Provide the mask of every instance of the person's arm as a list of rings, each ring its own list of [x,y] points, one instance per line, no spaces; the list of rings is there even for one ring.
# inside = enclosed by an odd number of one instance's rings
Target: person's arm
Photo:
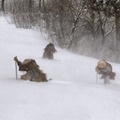
[[[107,66],[101,70],[106,73],[110,73],[111,71],[111,70],[110,66]]]
[[[97,66],[95,69],[98,74],[101,74],[101,72],[99,68]]]
[[[17,66],[21,66],[22,65],[22,61],[21,63],[17,58],[17,57],[18,56],[14,57],[14,61],[19,65]]]

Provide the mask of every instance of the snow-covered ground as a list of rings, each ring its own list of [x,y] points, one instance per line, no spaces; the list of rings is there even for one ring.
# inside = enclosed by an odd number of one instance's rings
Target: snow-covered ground
[[[0,54],[1,55],[0,60],[0,64],[1,68],[0,73],[0,120],[120,120],[120,64],[111,63],[113,66],[113,70],[117,73],[116,80],[111,81],[111,84],[105,85],[103,84],[103,80],[98,79],[96,84],[96,76],[95,67],[98,60],[96,59],[86,57],[74,54],[67,51],[59,48],[56,46],[58,52],[54,55],[55,59],[51,60],[42,59],[43,49],[47,45],[48,41],[47,41],[42,37],[41,33],[33,30],[17,29],[14,25],[8,24],[5,18],[0,17]],[[36,60],[40,67],[47,75],[48,79],[52,77],[52,80],[46,83],[40,83],[20,80],[20,75],[24,74],[18,71],[18,78],[16,81],[15,74],[15,63],[13,59],[16,55],[20,61],[22,61],[27,58],[31,58]]]

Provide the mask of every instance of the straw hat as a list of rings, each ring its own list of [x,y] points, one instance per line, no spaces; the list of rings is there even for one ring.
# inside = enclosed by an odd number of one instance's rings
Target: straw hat
[[[102,60],[98,62],[97,65],[98,68],[104,68],[108,65],[107,64],[105,60]]]

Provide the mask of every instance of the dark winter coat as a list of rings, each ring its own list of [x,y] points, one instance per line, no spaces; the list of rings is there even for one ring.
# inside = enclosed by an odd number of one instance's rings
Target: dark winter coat
[[[23,63],[18,60],[16,56],[14,59],[18,65],[19,67],[19,71],[26,71],[26,73],[20,77],[22,78],[20,79],[33,81],[40,82],[47,82],[46,74],[44,73],[43,72],[43,71],[39,69],[39,67],[36,62],[36,61],[32,59],[28,59],[24,60],[24,62]]]
[[[53,55],[56,51],[57,53],[57,51],[54,46],[54,44],[50,43],[44,48],[43,58],[52,59],[54,58],[54,55]]]

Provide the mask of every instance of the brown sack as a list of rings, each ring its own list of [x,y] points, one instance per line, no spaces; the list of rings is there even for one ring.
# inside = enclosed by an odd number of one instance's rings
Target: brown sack
[[[21,79],[24,80],[30,80],[31,77],[30,76],[27,72],[26,74],[22,75],[21,74]]]
[[[110,74],[110,78],[111,80],[115,80],[116,73],[115,72],[111,72]]]

